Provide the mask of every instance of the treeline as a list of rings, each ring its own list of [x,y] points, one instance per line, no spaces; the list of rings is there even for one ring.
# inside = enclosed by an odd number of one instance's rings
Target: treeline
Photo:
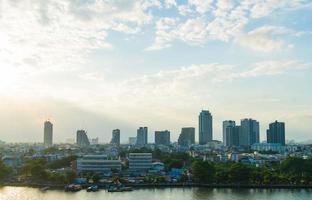
[[[237,163],[231,162],[227,163],[217,164],[199,160],[197,160],[192,163],[191,170],[193,177],[193,181],[198,183],[217,184],[241,184],[264,185],[312,185],[312,159],[292,158],[288,158],[281,163],[279,163],[274,165],[258,167],[241,163]]]

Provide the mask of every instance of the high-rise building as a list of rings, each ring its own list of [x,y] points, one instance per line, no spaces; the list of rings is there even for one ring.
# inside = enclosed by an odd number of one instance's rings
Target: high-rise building
[[[230,135],[226,133],[227,129],[228,128],[235,127],[235,121],[231,120],[225,120],[227,121],[223,121],[223,142],[225,146],[231,146],[229,145],[230,141],[229,141],[230,139]]]
[[[167,130],[163,131],[155,131],[155,144],[158,145],[170,145],[170,132]]]
[[[44,124],[44,145],[51,146],[53,143],[53,124],[49,121],[45,121]]]
[[[278,143],[284,146],[285,146],[285,124],[284,122],[280,122],[276,121],[270,124],[269,125],[269,129],[267,131],[267,143]]]
[[[178,140],[178,144],[182,146],[188,146],[194,144],[195,144],[195,128],[193,127],[184,127],[183,129],[182,127],[181,134],[179,136]]]
[[[85,130],[78,130],[76,136],[76,141],[77,145],[81,146],[84,147],[82,146],[86,146],[90,145],[90,144],[87,134]]]
[[[112,137],[111,144],[113,144],[119,146],[120,144],[120,130],[118,129],[116,129],[112,131]]]
[[[207,143],[212,141],[213,135],[213,122],[211,113],[207,110],[202,110],[199,116],[199,144],[204,145],[202,144],[207,144]]]
[[[142,146],[146,145],[148,142],[148,128],[146,127],[140,127],[137,131],[137,139],[136,144]]]
[[[256,143],[259,143],[260,137],[259,133],[260,131],[259,126],[259,122],[255,120],[251,119],[242,119],[241,122],[241,130],[239,133],[239,142],[240,146],[249,146]]]
[[[230,147],[239,146],[239,135],[241,131],[241,126],[228,126],[225,131],[226,133],[225,132],[226,142],[226,146]]]

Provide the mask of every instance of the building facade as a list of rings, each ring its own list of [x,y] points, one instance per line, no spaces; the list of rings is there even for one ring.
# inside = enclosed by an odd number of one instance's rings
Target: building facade
[[[269,129],[267,131],[267,143],[277,143],[283,145],[281,146],[285,146],[285,124],[284,122],[280,122],[276,121],[270,124],[269,125]]]
[[[90,145],[90,144],[87,134],[85,130],[78,130],[76,134],[76,142],[78,146],[86,146]]]
[[[155,131],[155,144],[158,145],[166,145],[166,146],[170,145],[170,131],[166,130],[164,131]]]
[[[229,131],[227,134],[227,128],[231,128],[235,127],[236,123],[235,125],[235,121],[231,120],[225,120],[227,121],[223,121],[223,142],[225,146],[231,146],[230,143],[230,139],[231,139]]]
[[[118,129],[116,129],[112,131],[112,137],[111,144],[119,146],[120,144],[120,130]]]
[[[228,126],[226,129],[226,146],[231,147],[236,147],[240,146],[239,141],[239,135],[241,131],[241,126],[233,126],[235,127]]]
[[[213,121],[211,113],[207,110],[202,110],[199,116],[199,144],[202,145],[207,144],[207,143],[212,141],[213,137]]]
[[[53,124],[49,121],[45,121],[44,124],[44,145],[49,146],[51,146],[53,143]]]
[[[81,158],[77,159],[77,171],[78,173],[89,172],[99,173],[100,174],[110,172],[113,170],[121,171],[121,161],[119,160],[108,160],[106,155],[86,155]]]
[[[185,127],[181,129],[181,132],[178,139],[178,144],[182,146],[189,146],[193,144],[195,144],[195,128],[193,127]]]
[[[148,128],[146,127],[140,127],[137,131],[137,139],[136,144],[140,146],[143,146],[147,144],[148,142]]]
[[[255,120],[251,119],[242,119],[241,122],[241,130],[239,133],[239,145],[242,146],[251,146],[252,144],[259,143],[260,137],[259,132],[260,134],[259,123],[259,122]]]
[[[152,153],[130,153],[129,156],[129,171],[146,171],[152,168]]]

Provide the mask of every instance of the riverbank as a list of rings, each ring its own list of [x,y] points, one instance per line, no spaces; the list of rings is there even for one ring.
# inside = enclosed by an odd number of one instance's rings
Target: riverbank
[[[123,184],[128,187],[139,188],[178,188],[182,187],[189,188],[195,187],[204,188],[218,188],[239,189],[243,189],[241,188],[250,189],[312,189],[312,185],[263,185],[241,184],[213,184],[191,183],[149,183],[131,184],[127,183],[129,184]],[[39,188],[48,187],[52,189],[64,189],[65,185],[66,184],[36,183],[11,183],[7,184],[3,183],[5,184],[0,184],[0,187],[8,186],[21,187],[30,187]],[[98,185],[100,189],[101,188],[106,188],[110,185],[108,184],[95,184]],[[82,188],[86,188],[92,185],[93,184],[84,184]]]

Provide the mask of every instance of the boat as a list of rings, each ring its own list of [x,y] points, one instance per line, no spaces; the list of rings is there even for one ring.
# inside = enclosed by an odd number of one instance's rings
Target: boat
[[[47,186],[45,187],[40,188],[40,191],[44,192],[48,190],[49,189],[51,188]]]
[[[99,190],[98,186],[96,185],[92,185],[94,186],[91,186],[87,188],[87,192],[95,192]]]
[[[74,184],[70,184],[65,186],[65,191],[68,192],[77,192],[81,190],[82,189],[81,185]]]
[[[111,185],[113,186],[109,186],[108,191],[109,192],[120,192],[129,191],[133,191],[132,187],[118,186],[117,186]]]

